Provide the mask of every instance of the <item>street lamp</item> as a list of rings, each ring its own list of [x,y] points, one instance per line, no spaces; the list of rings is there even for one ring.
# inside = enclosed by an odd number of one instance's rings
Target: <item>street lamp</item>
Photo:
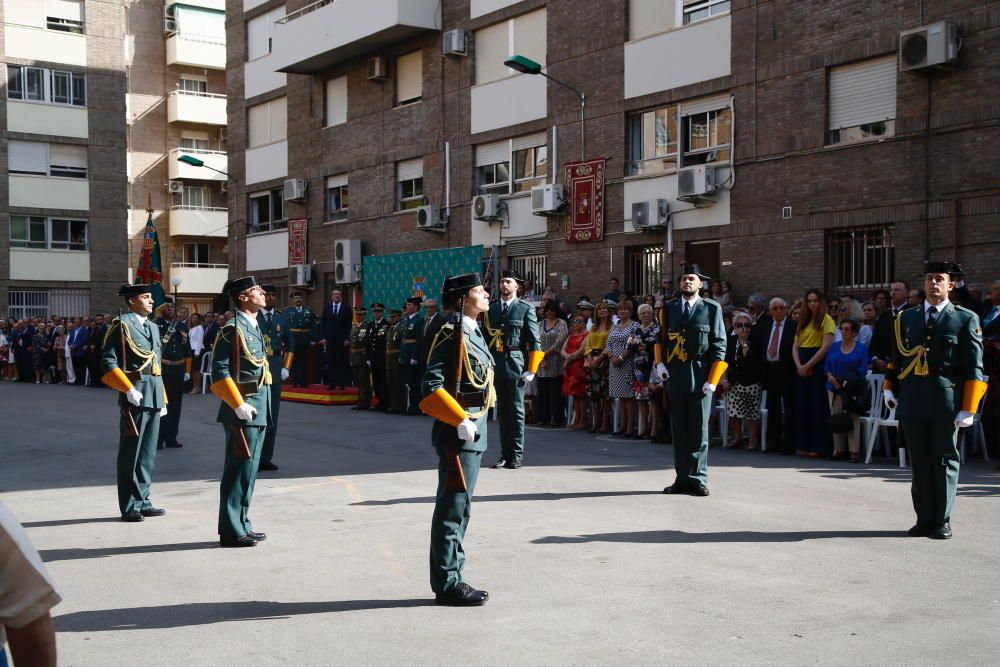
[[[225,172],[206,165],[204,161],[191,155],[183,154],[177,157],[177,161],[187,164],[194,167],[203,167],[229,177],[228,173]]]
[[[532,75],[541,75],[570,90],[578,96],[581,104],[580,113],[581,155],[581,161],[585,159],[585,133],[584,124],[585,102],[585,94],[572,86],[542,71],[542,65],[522,55],[515,55],[504,61],[504,65],[520,73]]]
[[[169,281],[172,288],[174,300],[175,313],[178,308],[179,304],[178,302],[177,291],[179,287],[183,281],[182,277],[178,275],[171,275]]]

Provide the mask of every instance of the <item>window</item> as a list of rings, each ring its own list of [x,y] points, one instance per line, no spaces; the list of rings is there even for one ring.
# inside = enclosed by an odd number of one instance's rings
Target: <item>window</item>
[[[181,78],[178,86],[178,90],[190,93],[207,93],[207,80],[203,79]]]
[[[184,243],[184,264],[190,266],[205,266],[209,265],[209,245],[206,243]]]
[[[82,0],[43,0],[46,25],[46,29],[82,34],[84,25],[83,4]]]
[[[15,65],[8,65],[8,98],[80,106],[86,106],[86,82],[84,74]]]
[[[678,0],[629,0],[629,40],[635,40],[668,30],[675,27],[676,5]]]
[[[210,150],[210,144],[207,132],[191,131],[183,131],[180,140],[180,148],[190,150]]]
[[[285,228],[287,224],[287,218],[283,196],[283,187],[278,187],[268,191],[251,194],[249,198],[248,215],[248,233],[256,233]]]
[[[201,209],[206,208],[207,196],[207,192],[205,186],[194,186],[184,185],[182,193],[182,206],[186,208],[195,209]]]
[[[708,101],[681,105],[681,122],[682,166],[726,162],[730,161],[732,134],[732,111],[727,101]]]
[[[86,146],[59,144],[50,144],[49,149],[49,175],[54,177],[87,178],[88,168],[88,155]]]
[[[325,125],[330,126],[344,123],[347,119],[347,105],[348,97],[347,78],[345,75],[326,81],[325,100]]]
[[[519,273],[525,280],[525,289],[533,288],[536,298],[540,298],[545,286],[548,274],[547,269],[547,255],[543,254],[515,255],[509,258],[509,267]],[[516,248],[513,252],[519,252]]]
[[[670,106],[630,115],[629,120],[629,175],[639,175],[674,172],[677,168],[678,150],[678,106]]]
[[[476,84],[481,84],[502,79],[514,75],[514,71],[504,66],[503,62],[512,55],[519,54],[545,66],[546,60],[546,10],[542,9],[475,31]]]
[[[826,241],[826,261],[827,289],[828,293],[865,292],[880,288],[888,288],[894,278],[894,248],[890,227],[868,227],[862,228],[828,230]]]
[[[397,105],[409,104],[420,100],[422,96],[422,51],[418,51],[396,58],[396,87]]]
[[[60,177],[87,178],[87,146],[52,144],[41,142],[11,140],[8,145],[9,155],[9,173]]]
[[[21,319],[37,317],[47,318],[51,315],[70,316],[86,316],[89,312],[89,298],[89,289],[20,290],[10,289],[8,293],[8,316],[15,319]]]
[[[543,184],[548,172],[547,145],[541,145],[514,151],[513,155],[514,161],[514,192],[528,191],[536,185]]]
[[[87,222],[82,220],[53,219],[37,216],[10,215],[10,246],[16,248],[56,249],[85,251],[88,247]]]
[[[247,60],[251,61],[269,55],[272,50],[272,44],[275,22],[284,17],[286,13],[285,6],[276,8],[265,14],[253,18],[246,23],[247,43]]]
[[[729,13],[731,4],[730,0],[684,0],[683,21],[685,25],[712,17],[724,14]]]
[[[890,56],[832,68],[829,72],[828,86],[829,102],[829,121],[826,145],[833,145],[885,139],[894,135],[896,108],[896,56]]]
[[[327,178],[326,187],[326,206],[327,220],[345,220],[348,216],[349,201],[348,178],[345,173],[344,175],[331,176]]]
[[[397,210],[403,210],[412,209],[424,205],[425,201],[423,194],[423,162],[422,157],[414,160],[403,161],[397,163]]]
[[[480,193],[510,194],[510,179],[509,162],[505,161],[496,163],[484,165],[477,167],[477,179],[478,189]]]
[[[666,254],[664,245],[662,244],[626,247],[624,283],[623,288],[629,292],[638,296],[656,293],[660,288],[664,271]]]
[[[248,148],[265,145],[286,139],[286,127],[287,123],[286,108],[286,98],[282,97],[257,105],[248,108]]]
[[[196,7],[178,4],[174,4],[174,16],[178,26],[178,32],[185,36],[197,37],[209,42],[225,42],[225,12]]]
[[[542,132],[493,143],[476,146],[476,162],[477,188],[479,193],[491,193],[503,195],[515,192],[530,191],[531,187],[544,183],[548,173],[546,134]]]

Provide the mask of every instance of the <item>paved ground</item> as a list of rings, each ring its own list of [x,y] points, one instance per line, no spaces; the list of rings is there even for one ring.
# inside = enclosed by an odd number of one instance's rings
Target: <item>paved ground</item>
[[[434,479],[429,419],[361,414],[343,408],[284,404],[276,459],[282,470],[260,476],[253,508],[254,526],[270,535],[266,543],[249,551],[216,548],[216,508],[223,444],[212,397],[186,397],[181,432],[184,449],[160,452],[152,500],[168,509],[168,516],[135,524],[119,523],[113,485],[117,416],[110,391],[3,383],[0,392],[7,430],[0,467],[1,497],[23,521],[65,596],[55,611],[62,665],[380,664],[698,664],[996,663],[1000,625],[1000,472],[979,461],[964,467],[950,543],[904,537],[912,521],[906,472],[894,467],[809,462],[760,453],[711,451],[711,498],[665,497],[669,446],[529,428],[526,469],[482,471],[467,546],[467,580],[491,593],[489,605],[476,609],[439,608],[430,603],[426,561]],[[496,457],[495,428],[488,458]]]

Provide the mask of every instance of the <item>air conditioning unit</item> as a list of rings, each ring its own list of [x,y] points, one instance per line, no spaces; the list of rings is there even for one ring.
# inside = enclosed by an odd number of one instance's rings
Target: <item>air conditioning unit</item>
[[[175,34],[179,31],[178,23],[175,19],[165,18],[163,22],[163,29],[165,34],[169,36]]]
[[[546,184],[532,187],[531,192],[531,208],[532,214],[539,215],[547,215],[559,213],[566,201],[565,188],[560,184]]]
[[[500,214],[500,202],[497,194],[480,194],[473,198],[473,215],[476,220],[491,222],[503,220]]]
[[[662,228],[667,226],[669,215],[669,201],[666,199],[656,199],[651,201],[636,202],[632,204],[632,224],[635,229],[640,230]]]
[[[312,267],[307,263],[302,265],[294,265],[289,268],[289,280],[288,282],[290,287],[312,287]]]
[[[678,200],[690,202],[714,201],[717,188],[715,167],[708,165],[698,165],[678,170]]]
[[[958,54],[961,44],[957,25],[944,21],[940,21],[932,24],[900,32],[898,50],[900,71],[910,71],[957,64]]]
[[[220,192],[223,193],[227,193],[228,191],[228,186],[227,182],[220,182]]]
[[[286,179],[283,184],[283,197],[285,201],[304,201],[306,197],[308,182],[304,179]]]
[[[425,205],[416,209],[417,219],[417,227],[426,230],[439,231],[445,229],[445,222],[441,219],[439,207],[431,205]]]
[[[175,18],[175,4],[165,4],[163,10],[163,18]]]
[[[459,29],[456,29],[443,32],[443,44],[442,49],[443,55],[447,55],[466,56],[468,52],[467,47],[467,31]]]
[[[184,185],[183,181],[172,180],[168,182],[167,187],[168,192],[172,194],[182,194]]]
[[[388,78],[385,58],[380,57],[372,57],[367,60],[367,80],[383,81]]]
[[[360,269],[362,265],[362,248],[360,239],[341,239],[334,242],[335,281],[340,284],[356,283],[360,281]]]

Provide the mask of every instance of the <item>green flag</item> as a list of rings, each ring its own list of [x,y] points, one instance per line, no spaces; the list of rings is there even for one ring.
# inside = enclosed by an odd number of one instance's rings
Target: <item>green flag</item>
[[[165,302],[165,295],[162,285],[162,271],[160,247],[156,230],[153,221],[152,211],[150,209],[143,237],[143,247],[135,277],[134,284],[151,284],[151,290],[154,300],[154,309]]]

